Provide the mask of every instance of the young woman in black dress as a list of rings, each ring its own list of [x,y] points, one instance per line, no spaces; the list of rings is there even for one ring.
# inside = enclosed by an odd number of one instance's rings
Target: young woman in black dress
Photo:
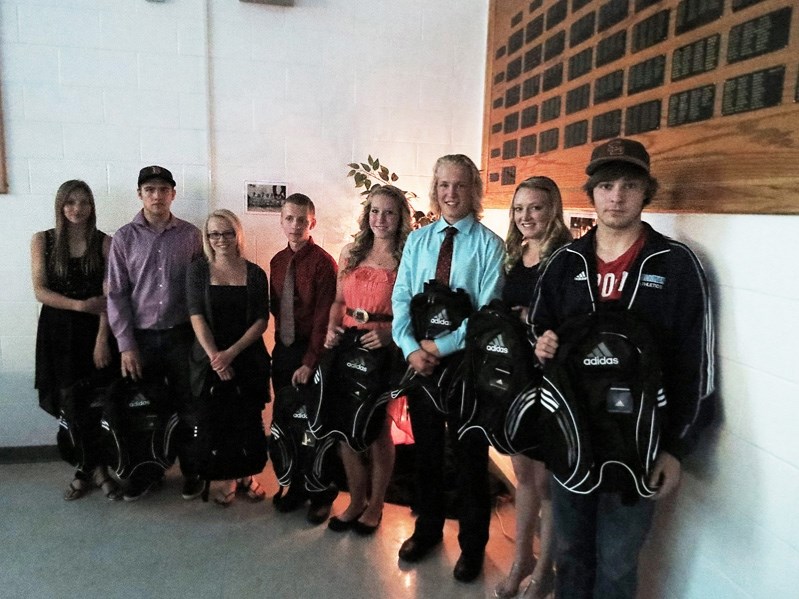
[[[62,398],[76,388],[76,384],[91,377],[95,371],[109,366],[115,357],[115,347],[107,322],[103,284],[105,265],[111,238],[96,229],[95,201],[91,190],[84,181],[70,180],[60,185],[55,200],[56,227],[33,235],[31,246],[32,280],[36,299],[42,303],[37,332],[35,385],[39,393],[40,407],[60,419],[64,408]],[[69,418],[82,424],[80,428],[83,457],[64,496],[64,500],[74,500],[84,496],[93,485],[100,487],[108,499],[119,500],[121,494],[116,482],[109,476],[101,445],[99,409],[89,410],[88,402],[77,396],[72,404],[78,413],[70,413]]]
[[[519,312],[521,318],[525,323],[541,265],[554,251],[572,239],[563,219],[562,199],[557,185],[550,178],[538,176],[526,179],[515,190],[509,213],[509,229],[506,238],[506,281],[502,299]],[[521,596],[525,599],[540,599],[547,596],[553,588],[552,549],[552,517],[548,473],[544,464],[523,455],[511,456],[514,472],[517,478],[515,555],[511,571],[495,590],[495,596],[504,599],[516,596],[523,579],[530,575],[531,579]],[[533,556],[533,539],[537,519],[540,539],[540,549],[538,561]]]
[[[236,409],[235,418],[245,419],[255,430],[261,425],[262,411],[269,398],[270,360],[262,336],[266,330],[269,316],[269,299],[267,277],[261,267],[243,258],[244,240],[243,228],[237,216],[229,210],[222,209],[212,212],[207,218],[203,232],[204,257],[193,261],[187,275],[187,297],[191,323],[197,338],[192,354],[192,392],[199,401],[206,401],[207,380],[236,381],[241,393],[241,400]],[[242,478],[224,481],[214,497],[215,504],[230,506],[238,490],[252,501],[263,501],[265,492],[253,475],[261,473],[244,470]],[[240,465],[230,464],[231,469],[240,470]]]

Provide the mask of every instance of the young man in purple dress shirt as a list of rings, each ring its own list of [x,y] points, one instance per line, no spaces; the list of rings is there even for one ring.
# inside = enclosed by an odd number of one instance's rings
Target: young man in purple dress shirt
[[[186,303],[186,271],[192,260],[202,254],[201,234],[197,227],[174,216],[170,209],[176,195],[174,178],[169,170],[158,166],[148,166],[139,171],[137,194],[144,207],[130,223],[120,228],[113,236],[108,263],[107,283],[109,324],[117,340],[121,354],[121,374],[138,381],[145,375],[166,376],[182,422],[192,412],[188,365],[188,358],[193,336]],[[133,474],[123,499],[130,501],[138,499],[154,487],[161,479]],[[182,494],[185,499],[194,499],[202,493],[203,485],[189,463],[180,461],[184,478]]]

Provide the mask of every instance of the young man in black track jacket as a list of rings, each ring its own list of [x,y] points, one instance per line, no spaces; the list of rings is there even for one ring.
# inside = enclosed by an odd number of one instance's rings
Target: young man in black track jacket
[[[714,386],[714,343],[707,280],[698,259],[687,246],[664,236],[641,221],[641,212],[657,191],[657,181],[649,174],[650,158],[642,143],[626,139],[614,139],[595,148],[586,172],[589,177],[584,187],[597,213],[597,225],[588,234],[555,252],[540,277],[530,317],[536,337],[536,356],[543,362],[554,357],[558,347],[557,329],[572,317],[603,310],[629,311],[646,324],[658,344],[666,395],[668,400],[659,453],[649,483],[659,488],[653,499],[657,500],[671,493],[679,483],[682,458],[691,450],[702,426],[711,418]],[[567,599],[625,597],[635,597],[638,554],[653,520],[654,501],[643,499],[622,501],[625,493],[609,492],[602,487],[588,494],[570,493],[553,480],[553,505],[557,543],[557,569],[556,597]]]

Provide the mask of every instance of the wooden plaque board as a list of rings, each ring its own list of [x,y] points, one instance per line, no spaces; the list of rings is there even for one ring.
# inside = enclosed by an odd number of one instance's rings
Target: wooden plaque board
[[[559,183],[567,209],[591,208],[580,188],[586,179],[584,169],[595,146],[614,136],[630,137],[643,142],[652,156],[652,171],[662,186],[649,210],[677,212],[799,214],[799,5],[790,0],[490,0],[482,167],[486,186],[486,207],[507,208],[516,185],[531,175],[547,175]]]

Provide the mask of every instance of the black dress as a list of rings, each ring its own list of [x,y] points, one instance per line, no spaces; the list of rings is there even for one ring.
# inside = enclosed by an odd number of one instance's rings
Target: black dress
[[[36,350],[35,387],[39,393],[39,405],[47,412],[58,417],[60,391],[89,376],[95,371],[93,353],[99,325],[99,315],[54,308],[43,304],[40,314],[37,331]],[[84,274],[81,265],[81,258],[70,258],[66,277],[58,277],[51,265],[51,257],[55,248],[55,229],[45,230],[45,256],[47,288],[72,299],[84,300],[91,297],[103,295],[104,267],[91,274]],[[98,243],[89,244],[102,252],[104,233],[97,231]]]
[[[538,279],[539,264],[529,267],[525,266],[520,259],[506,275],[505,285],[503,289],[503,299],[506,304],[511,307],[518,306],[530,307],[533,297],[534,290]]]

